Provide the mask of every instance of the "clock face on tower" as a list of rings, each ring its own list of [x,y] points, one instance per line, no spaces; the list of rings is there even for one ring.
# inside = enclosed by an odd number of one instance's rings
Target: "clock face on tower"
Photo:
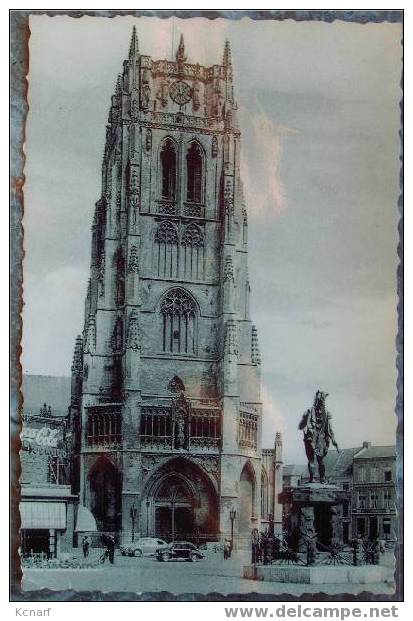
[[[189,102],[192,96],[192,90],[190,86],[186,83],[182,81],[175,81],[171,86],[169,91],[171,99],[176,103],[180,105],[183,105]]]

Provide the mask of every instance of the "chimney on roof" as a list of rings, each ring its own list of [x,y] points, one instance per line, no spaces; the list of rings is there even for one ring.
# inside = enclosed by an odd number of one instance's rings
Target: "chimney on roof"
[[[371,447],[371,442],[363,441],[363,443],[362,447],[366,449]]]

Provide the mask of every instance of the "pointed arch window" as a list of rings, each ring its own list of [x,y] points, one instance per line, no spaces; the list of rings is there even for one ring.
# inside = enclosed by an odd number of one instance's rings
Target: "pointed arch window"
[[[193,142],[188,150],[186,158],[187,164],[187,200],[191,202],[202,203],[203,170],[203,155],[200,146],[195,142]]]
[[[204,278],[204,236],[201,229],[196,224],[190,224],[185,230],[182,236],[181,243],[182,249],[181,253],[182,269],[182,274],[184,279],[198,280]]]
[[[190,354],[194,355],[196,350],[196,307],[194,301],[185,290],[178,288],[174,288],[167,293],[161,304],[161,311],[163,327],[163,333],[162,344],[164,352]]]
[[[178,234],[173,224],[169,222],[162,222],[159,226],[155,234],[155,254],[154,259],[155,269],[155,273],[158,277],[165,278],[178,278]]]
[[[161,198],[172,201],[176,200],[176,185],[177,163],[177,154],[175,145],[170,139],[166,139],[162,146],[160,155],[161,171]]]

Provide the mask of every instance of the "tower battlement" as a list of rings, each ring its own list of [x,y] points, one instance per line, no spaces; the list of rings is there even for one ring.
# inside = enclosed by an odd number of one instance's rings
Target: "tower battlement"
[[[177,124],[184,128],[198,129],[208,131],[239,131],[236,115],[237,106],[234,100],[232,63],[229,42],[225,44],[222,65],[215,64],[209,67],[188,63],[182,35],[176,54],[176,60],[155,60],[149,56],[140,54],[136,32],[134,31],[131,39],[129,59],[124,61],[123,71],[118,78],[109,115],[109,126],[114,125],[121,120],[125,123],[134,122],[161,124]]]

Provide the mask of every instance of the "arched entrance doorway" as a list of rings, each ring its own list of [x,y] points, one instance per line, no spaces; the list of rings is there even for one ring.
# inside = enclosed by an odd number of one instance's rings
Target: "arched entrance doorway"
[[[248,461],[241,472],[240,481],[239,514],[239,530],[240,534],[250,533],[252,524],[251,518],[254,516],[255,500],[255,474],[252,466]]]
[[[202,468],[188,459],[178,458],[167,462],[153,474],[146,487],[147,525],[147,533],[169,541],[181,539],[189,540],[204,539],[215,536],[218,531],[218,506],[217,493],[212,482]]]
[[[120,476],[116,467],[107,459],[100,458],[92,468],[89,474],[90,504],[90,508],[96,521],[97,526],[100,531],[109,532],[113,532],[118,531],[120,526],[119,522],[121,502],[120,492],[121,488]]]
[[[165,479],[158,490],[154,499],[155,503],[155,526],[156,534],[162,538],[171,538],[172,540],[184,538],[194,531],[194,521],[195,499],[193,493],[185,479],[177,475],[173,475]]]

